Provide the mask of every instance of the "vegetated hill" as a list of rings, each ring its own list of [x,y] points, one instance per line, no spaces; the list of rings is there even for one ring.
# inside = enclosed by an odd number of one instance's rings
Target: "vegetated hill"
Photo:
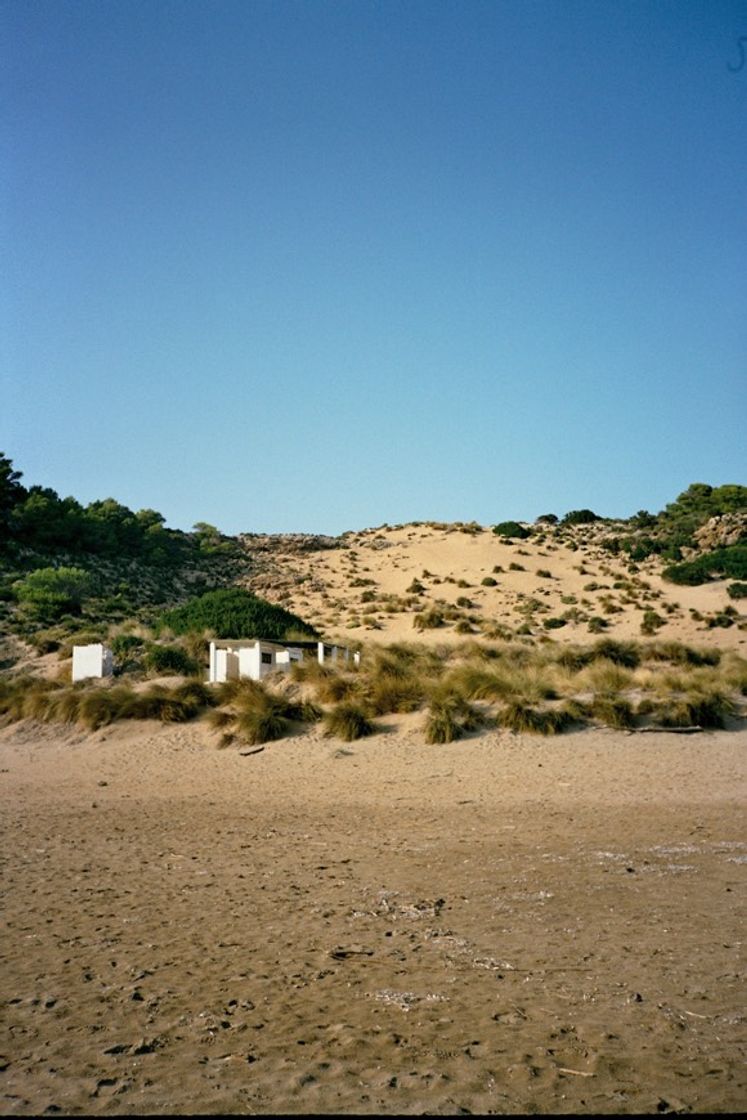
[[[500,522],[492,529],[473,522],[416,522],[342,534],[335,549],[328,538],[317,549],[312,538],[267,537],[244,586],[303,615],[328,635],[349,641],[424,641],[437,644],[470,638],[497,639],[517,636],[526,640],[591,641],[599,634],[621,637],[656,636],[716,645],[739,646],[745,643],[745,620],[740,599],[742,553],[747,535],[747,488],[738,486],[711,487],[696,483],[658,515],[643,510],[626,520],[604,519],[588,509],[571,510],[563,518],[548,513],[533,523]],[[698,560],[697,580],[678,580],[678,568]]]
[[[85,506],[41,487],[23,488],[11,461],[0,455],[0,626],[42,649],[68,648],[73,635],[92,641],[154,623],[167,611],[217,588],[240,587],[289,612],[302,624],[349,644],[417,640],[436,645],[465,639],[592,642],[599,635],[622,637],[654,636],[711,645],[742,646],[746,641],[742,574],[747,530],[747,487],[694,484],[657,515],[642,510],[627,520],[608,520],[585,508],[541,516],[533,523],[419,522],[347,532],[338,537],[308,534],[243,534],[233,539],[200,522],[191,534],[168,529],[155,510],[133,512],[111,499]]]

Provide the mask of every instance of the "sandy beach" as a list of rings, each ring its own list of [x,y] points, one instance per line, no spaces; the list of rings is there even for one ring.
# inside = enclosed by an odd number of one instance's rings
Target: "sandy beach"
[[[205,726],[119,725],[91,734],[22,722],[0,732],[4,883],[2,1097],[3,1114],[282,1113],[610,1113],[738,1111],[747,1105],[744,1069],[743,928],[742,888],[747,860],[744,814],[746,732],[628,734],[590,729],[548,740],[492,730],[443,747],[426,745],[415,716],[392,716],[372,739],[346,745],[323,737],[318,727],[250,753],[217,749]]]

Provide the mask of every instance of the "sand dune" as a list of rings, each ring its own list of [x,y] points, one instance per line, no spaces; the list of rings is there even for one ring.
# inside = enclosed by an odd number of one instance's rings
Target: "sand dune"
[[[2,952],[4,1015],[2,1112],[6,1113],[454,1113],[736,1111],[745,1106],[742,914],[740,899],[747,861],[743,811],[747,733],[629,735],[592,730],[545,741],[494,731],[444,747],[425,746],[415,717],[399,716],[373,739],[344,746],[313,729],[249,755],[217,750],[205,727],[116,726],[89,736],[21,723],[0,732],[5,918]]]
[[[655,611],[661,621],[656,636],[702,645],[741,649],[747,644],[747,619],[743,614],[728,628],[708,624],[727,608],[739,608],[728,596],[724,579],[691,588],[662,580],[663,563],[656,556],[641,562],[632,573],[626,555],[613,556],[600,545],[601,537],[614,535],[615,525],[578,526],[561,536],[548,528],[544,540],[504,541],[485,528],[478,533],[420,523],[345,534],[340,547],[303,551],[284,546],[282,537],[275,538],[272,552],[257,558],[256,572],[245,581],[250,588],[312,621],[330,638],[382,642],[417,640],[436,643],[463,639],[465,631],[489,636],[496,625],[514,631],[524,625],[532,634],[563,642],[593,640],[589,619],[603,619],[604,633],[617,638],[640,637],[645,611]],[[457,609],[457,616],[436,629],[415,630],[414,617],[440,601]],[[563,625],[547,630],[546,619],[563,619]],[[423,589],[416,594],[408,591],[415,579]]]

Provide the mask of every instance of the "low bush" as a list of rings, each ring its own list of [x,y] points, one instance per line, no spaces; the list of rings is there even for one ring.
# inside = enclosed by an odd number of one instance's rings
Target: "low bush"
[[[293,632],[300,633],[307,637],[318,637],[316,629],[291,612],[268,602],[251,593],[238,588],[211,591],[163,614],[157,621],[157,628],[169,627],[176,635],[209,630],[219,639],[260,637],[281,640]]]
[[[25,606],[34,617],[45,622],[55,621],[66,614],[79,614],[84,600],[91,592],[91,581],[89,576],[83,569],[75,567],[46,568],[36,569],[14,584],[13,590],[18,601]]]
[[[149,671],[166,674],[172,673],[177,674],[190,675],[199,672],[199,667],[196,661],[187,654],[180,646],[172,645],[161,645],[151,644],[145,653],[143,659],[144,667]]]
[[[565,526],[569,525],[584,524],[589,524],[602,519],[590,509],[581,509],[579,510],[572,510],[565,514],[561,521],[561,525]]]
[[[109,643],[111,649],[114,656],[118,658],[124,658],[129,656],[134,652],[143,648],[144,644],[144,639],[137,635],[129,633],[122,633],[113,637]]]
[[[508,539],[526,539],[531,535],[530,530],[515,521],[506,521],[495,525],[493,528],[493,533],[501,537]]]
[[[640,664],[641,654],[637,645],[631,642],[618,641],[610,638],[596,642],[593,648],[593,658],[598,659],[603,658],[616,664],[628,668],[635,668]]]
[[[654,610],[649,609],[644,611],[643,617],[641,622],[640,629],[641,633],[645,635],[652,635],[656,633],[659,628],[666,624],[666,620]]]
[[[436,607],[432,607],[426,611],[416,613],[413,618],[413,625],[415,629],[420,630],[438,628],[445,625],[445,616],[442,610]]]
[[[727,585],[727,594],[733,599],[738,599],[747,598],[747,582],[737,582]]]
[[[747,544],[739,543],[710,552],[690,561],[665,568],[662,573],[664,579],[682,585],[699,585],[711,580],[724,577],[739,580],[747,579]]]

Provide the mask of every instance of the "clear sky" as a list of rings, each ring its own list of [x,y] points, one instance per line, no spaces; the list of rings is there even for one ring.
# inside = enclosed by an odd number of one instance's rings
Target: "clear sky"
[[[1,0],[0,215],[2,219],[0,445],[25,478],[88,501],[111,496],[134,508],[156,507],[173,528],[207,520],[225,531],[341,531],[416,519],[499,521],[587,507],[606,517],[660,509],[693,481],[747,483],[747,64],[738,69],[747,39],[747,1],[736,0]]]

